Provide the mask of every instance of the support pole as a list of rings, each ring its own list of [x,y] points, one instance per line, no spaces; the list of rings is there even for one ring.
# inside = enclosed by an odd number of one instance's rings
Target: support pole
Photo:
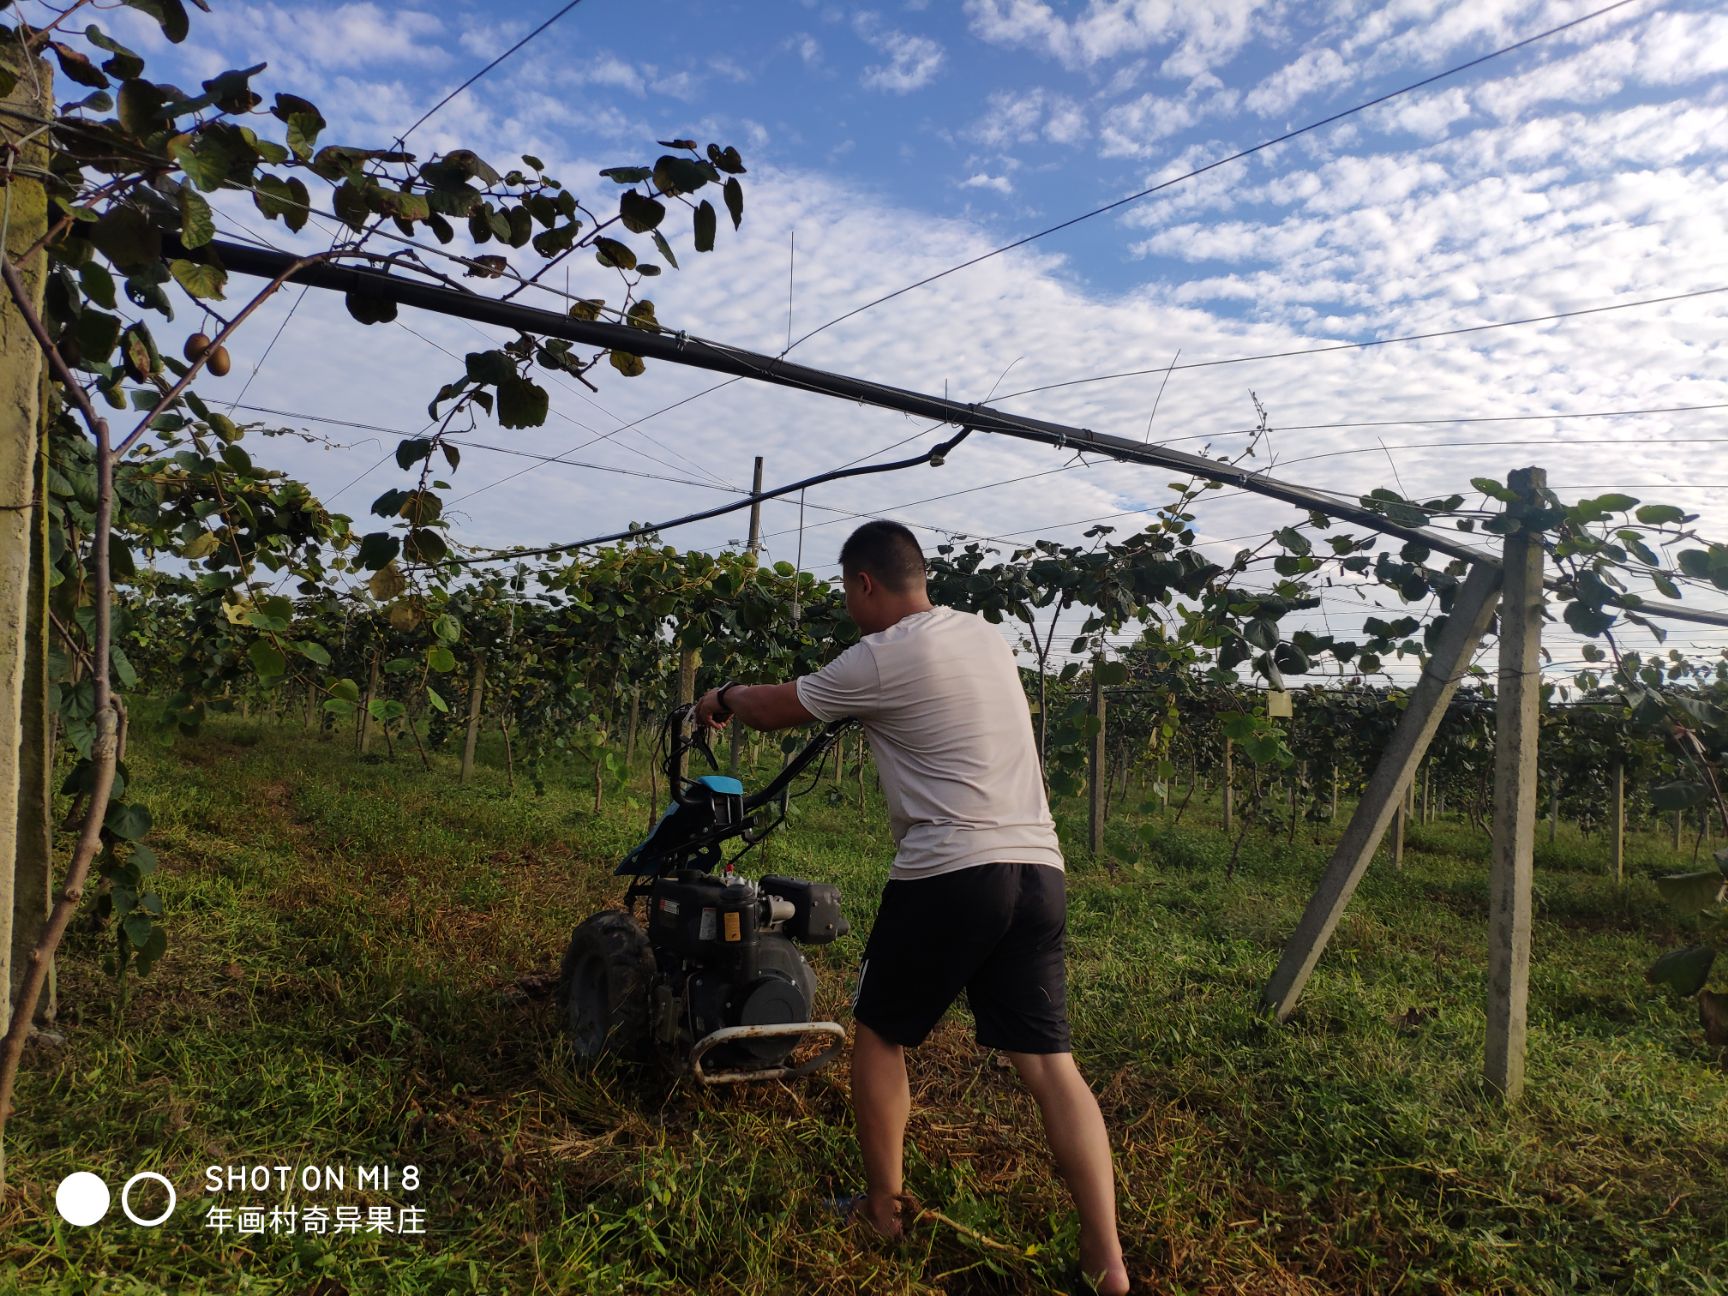
[[[1550,773],[1549,788],[1548,841],[1551,845],[1555,843],[1556,839],[1559,810],[1559,774],[1557,770]]]
[[[1392,862],[1395,869],[1402,870],[1405,839],[1408,816],[1408,797],[1400,795],[1392,826]]]
[[[1223,831],[1226,837],[1232,836],[1234,828],[1233,750],[1233,741],[1227,737],[1224,743],[1222,781],[1222,821]]]
[[[748,549],[753,554],[759,554],[761,547],[760,522],[761,502],[759,498],[753,501],[750,507]],[[762,456],[756,456],[754,460],[752,495],[759,496],[763,492],[763,482],[764,460]]]
[[[1618,885],[1624,883],[1625,833],[1624,766],[1617,761],[1613,768],[1610,795],[1610,869]]]
[[[1490,886],[1489,983],[1485,1077],[1489,1086],[1507,1102],[1516,1101],[1523,1088],[1526,1053],[1528,980],[1531,938],[1531,892],[1534,826],[1538,791],[1538,745],[1544,552],[1540,540],[1519,531],[1505,538],[1496,717],[1495,778]],[[1508,485],[1527,501],[1545,486],[1545,471],[1531,468],[1512,472]]]
[[[30,956],[46,929],[52,904],[52,713],[49,706],[47,578],[49,574],[46,499],[46,383],[43,352],[9,294],[0,294],[0,483],[0,990],[9,1022],[15,996],[23,989]],[[32,310],[41,315],[48,258],[43,252],[24,262],[16,261],[47,229],[48,209],[41,181],[50,161],[45,137],[9,115],[0,118],[0,142],[9,158],[4,251],[14,264]],[[21,66],[15,47],[4,51],[4,67],[17,78],[3,98],[7,107],[34,119],[53,116],[52,80],[48,65]],[[33,1020],[49,1021],[55,1011],[53,963]]]
[[[1328,865],[1324,875],[1263,994],[1263,1006],[1281,1021],[1288,1018],[1392,819],[1401,793],[1445,714],[1446,707],[1492,617],[1499,593],[1499,571],[1488,564],[1474,565],[1458,593],[1435,650],[1414,689],[1389,745],[1379,760]]]
[[[360,717],[359,750],[363,756],[370,751],[373,727],[371,704],[378,696],[380,680],[379,653],[375,648],[371,654],[367,690]]]
[[[479,731],[481,723],[485,678],[485,666],[483,657],[476,656],[473,665],[469,688],[467,720],[467,727],[461,764],[459,780],[464,785],[472,779]]]
[[[631,687],[630,698],[630,705],[627,724],[625,761],[627,771],[632,767],[638,732],[640,711],[640,686],[636,685]]]
[[[1100,670],[1104,659],[1100,654],[1094,657],[1091,681],[1091,711],[1097,725],[1090,745],[1089,796],[1089,829],[1088,836],[1089,852],[1095,860],[1099,855],[1106,812],[1107,776],[1105,726],[1106,720],[1106,701],[1102,688]]]

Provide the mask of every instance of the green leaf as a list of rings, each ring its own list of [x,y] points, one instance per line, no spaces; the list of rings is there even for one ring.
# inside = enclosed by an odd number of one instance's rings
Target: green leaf
[[[694,245],[697,252],[702,253],[712,251],[715,241],[717,222],[716,212],[711,203],[705,200],[698,205],[693,219]]]
[[[1639,502],[1637,498],[1621,493],[1608,493],[1585,502],[1607,512],[1625,512],[1631,510],[1637,506]]]
[[[176,44],[184,41],[189,32],[189,21],[181,0],[122,0],[126,5],[157,19],[168,40]]]
[[[664,154],[654,165],[653,178],[655,186],[665,194],[673,195],[693,192],[710,182],[713,176],[711,167],[693,159]]]
[[[152,826],[152,818],[147,807],[138,803],[111,803],[103,825],[113,836],[129,841],[136,841],[148,836]]]
[[[163,120],[162,114],[166,99],[162,90],[151,82],[137,79],[127,79],[121,84],[117,97],[117,116],[124,130],[139,137],[148,136],[159,128]]]
[[[267,219],[281,219],[290,230],[297,231],[305,226],[310,216],[310,195],[304,183],[296,177],[285,179],[267,174],[259,177],[254,189],[254,204]]]
[[[94,45],[109,52],[113,56],[103,62],[104,69],[121,81],[140,76],[145,66],[143,59],[132,50],[109,37],[94,24],[85,27],[84,36]]]
[[[651,236],[659,253],[674,269],[678,269],[678,262],[669,244],[660,231],[654,230]]]
[[[398,312],[397,304],[390,299],[368,292],[351,290],[344,295],[344,303],[351,316],[360,323],[370,325],[390,322],[396,319]]]
[[[432,646],[427,649],[426,657],[429,668],[435,672],[446,673],[454,670],[456,665],[456,658],[449,648],[440,644]]]
[[[1298,531],[1290,527],[1285,527],[1277,532],[1274,538],[1282,548],[1298,556],[1306,556],[1312,552],[1312,542]]]
[[[735,229],[740,228],[743,212],[743,192],[740,182],[735,178],[728,178],[723,187],[723,197]]]
[[[447,614],[442,614],[434,619],[432,627],[434,636],[443,643],[450,644],[456,643],[460,636],[460,624],[456,617]]]
[[[1613,615],[1580,600],[1574,599],[1566,604],[1564,618],[1568,626],[1581,635],[1594,636],[1610,628],[1613,624],[1615,619]]]
[[[645,370],[645,364],[640,356],[615,349],[609,353],[609,360],[613,367],[622,375],[628,377],[640,376]]]
[[[323,667],[329,667],[332,663],[332,657],[328,650],[321,645],[313,641],[300,641],[295,645],[301,654],[316,665]]]
[[[223,289],[227,279],[227,272],[222,268],[212,265],[197,263],[182,259],[175,259],[170,262],[169,270],[173,277],[188,293],[199,299],[224,300]]]
[[[501,426],[508,428],[524,428],[544,425],[549,409],[549,393],[531,380],[513,374],[498,386],[497,418]]]
[[[400,542],[397,536],[389,532],[372,532],[362,538],[357,556],[358,563],[367,570],[377,571],[382,569],[400,553]]]
[[[1108,686],[1120,685],[1126,682],[1128,678],[1128,669],[1127,664],[1119,660],[1109,660],[1098,664],[1094,670],[1101,685]]]
[[[428,702],[435,710],[444,713],[449,713],[449,706],[437,691],[428,685],[426,691]]]
[[[652,178],[652,169],[645,167],[614,167],[601,170],[598,175],[612,180],[621,185],[635,185]]]
[[[1634,515],[1638,522],[1653,526],[1684,522],[1687,517],[1685,511],[1677,507],[1669,505],[1649,504],[1638,508]]]
[[[632,189],[620,194],[620,218],[625,227],[635,233],[643,233],[654,229],[663,221],[666,211],[664,205],[653,199],[640,194]]]
[[[261,639],[256,641],[249,647],[247,655],[259,677],[268,680],[277,678],[286,674],[286,661],[283,653],[270,641]]]
[[[1680,810],[1704,803],[1708,798],[1708,790],[1700,784],[1684,781],[1675,781],[1651,788],[1650,797],[1653,808],[1662,811]]]
[[[1692,914],[1711,907],[1718,901],[1725,884],[1721,870],[1713,869],[1664,876],[1656,879],[1656,885],[1663,896],[1674,908],[1683,913]]]
[[[368,582],[368,588],[373,597],[380,602],[388,602],[402,593],[407,587],[407,580],[392,560],[376,571]]]
[[[1646,972],[1647,980],[1654,984],[1666,984],[1682,996],[1690,997],[1702,990],[1708,979],[1716,954],[1714,949],[1702,944],[1683,949],[1671,951],[1658,958]]]
[[[432,454],[435,443],[431,438],[422,438],[416,437],[399,442],[395,452],[396,461],[401,469],[406,470]]]
[[[355,680],[346,677],[334,681],[330,686],[329,690],[333,697],[352,703],[358,702],[360,697],[360,688]]]
[[[1270,651],[1278,643],[1278,630],[1274,622],[1261,618],[1254,618],[1244,627],[1243,634],[1250,644],[1264,651]]]
[[[637,261],[635,253],[625,244],[605,236],[595,238],[596,260],[603,266],[631,270],[636,269]]]
[[[108,78],[80,51],[56,41],[51,41],[50,46],[53,50],[62,71],[69,79],[79,84],[99,89],[106,89],[110,83]]]
[[[436,530],[422,527],[411,529],[404,541],[403,552],[411,562],[424,565],[439,562],[448,554],[448,546],[442,535]]]
[[[147,913],[133,912],[126,917],[123,923],[124,933],[135,948],[142,949],[147,943],[155,926]]]
[[[194,248],[208,244],[215,236],[216,228],[212,211],[208,202],[191,186],[181,185],[179,198],[181,221],[180,240],[185,247]]]
[[[79,269],[79,285],[87,297],[98,306],[111,310],[116,307],[116,290],[112,275],[98,262],[91,260]],[[86,356],[91,354],[86,346]]]
[[[131,206],[116,205],[104,213],[91,228],[90,236],[97,249],[112,262],[124,270],[153,264],[160,259],[162,247],[160,234],[141,211]]]

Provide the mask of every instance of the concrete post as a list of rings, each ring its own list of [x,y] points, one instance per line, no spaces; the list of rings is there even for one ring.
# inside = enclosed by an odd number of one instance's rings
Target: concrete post
[[[472,778],[479,731],[481,723],[485,680],[485,668],[484,659],[477,655],[472,668],[468,700],[467,727],[460,770],[460,782],[466,784]]]
[[[1090,853],[1095,860],[1099,856],[1106,811],[1106,793],[1107,773],[1105,727],[1106,717],[1106,701],[1099,672],[1104,659],[1101,654],[1094,658],[1091,685],[1092,714],[1096,718],[1097,728],[1091,741],[1089,780],[1089,826],[1088,841]]]
[[[7,1021],[31,951],[42,936],[51,904],[51,851],[50,714],[48,706],[47,519],[44,507],[46,390],[44,356],[9,294],[0,294],[0,964],[0,992],[4,992]],[[13,260],[33,310],[41,314],[47,256],[18,260],[48,228],[44,188],[35,177],[50,165],[45,133],[20,146],[32,125],[18,116],[0,115],[0,141],[17,162],[7,187],[6,255]],[[30,118],[52,116],[52,76],[44,63],[20,69],[13,47],[0,56],[18,79],[4,100],[7,107]],[[36,1020],[46,1020],[53,1012],[53,973],[38,1003]]]
[[[1617,883],[1624,884],[1625,828],[1624,769],[1622,764],[1616,763],[1613,768],[1610,792],[1610,869]]]
[[[1489,981],[1485,1077],[1490,1087],[1510,1103],[1521,1095],[1525,1069],[1528,983],[1531,937],[1531,891],[1534,827],[1538,794],[1538,744],[1544,551],[1539,538],[1516,532],[1505,539],[1496,710],[1495,779],[1490,887]],[[1510,485],[1521,497],[1530,498],[1545,485],[1545,472],[1537,467],[1511,473]]]
[[[1234,825],[1233,752],[1233,741],[1227,737],[1224,742],[1222,780],[1222,820],[1223,832],[1227,837],[1233,835]]]

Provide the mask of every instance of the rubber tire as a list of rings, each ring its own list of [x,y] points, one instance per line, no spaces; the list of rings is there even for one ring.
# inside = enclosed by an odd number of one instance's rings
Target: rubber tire
[[[591,1061],[606,1057],[636,1063],[650,1061],[651,990],[655,966],[648,939],[632,915],[622,910],[607,910],[593,915],[575,928],[565,954],[557,994],[560,1024],[570,1037],[578,1057]]]

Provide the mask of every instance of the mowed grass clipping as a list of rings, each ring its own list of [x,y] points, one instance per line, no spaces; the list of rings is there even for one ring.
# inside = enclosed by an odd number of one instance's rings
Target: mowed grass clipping
[[[77,922],[60,959],[63,1044],[32,1045],[9,1131],[9,1195],[0,1220],[0,1289],[49,1293],[1038,1292],[1064,1286],[1076,1231],[1030,1101],[1007,1070],[973,1044],[962,1008],[913,1056],[909,1189],[963,1228],[926,1218],[899,1249],[846,1230],[825,1200],[861,1189],[843,1063],[803,1082],[710,1089],[577,1065],[556,1030],[547,991],[572,926],[622,895],[611,869],[649,820],[645,770],[595,814],[591,781],[571,770],[539,796],[492,764],[461,788],[450,757],[357,758],[350,743],[231,718],[172,748],[136,741],[129,762],[154,814],[171,948],[118,1014],[114,985],[97,968],[109,937]],[[1602,843],[1567,832],[1538,852],[1528,1091],[1507,1114],[1482,1089],[1487,844],[1461,824],[1412,829],[1402,872],[1379,859],[1354,899],[1293,1020],[1279,1027],[1258,1013],[1258,996],[1317,879],[1338,824],[1284,838],[1250,832],[1235,879],[1225,880],[1229,848],[1204,797],[1149,846],[1126,815],[1109,825],[1115,873],[1084,858],[1084,819],[1062,815],[1070,856],[1070,988],[1077,1058],[1100,1096],[1118,1159],[1122,1232],[1141,1291],[1192,1292],[1728,1292],[1728,1078],[1705,1048],[1690,1007],[1644,984],[1642,969],[1681,936],[1648,878],[1680,864],[1659,835],[1636,838],[1625,888],[1601,873]],[[891,857],[880,799],[824,779],[745,872],[785,871],[841,884],[854,934],[809,954],[820,978],[819,1015],[845,1022],[849,981]],[[204,1193],[206,1165],[419,1166],[418,1192],[322,1194],[323,1204],[422,1206],[425,1236],[220,1234],[204,1226],[208,1207],[311,1205],[319,1193]],[[72,1170],[95,1170],[116,1189],[137,1170],[158,1170],[176,1184],[181,1207],[160,1229],[135,1228],[118,1213],[80,1230],[54,1213],[54,1187]]]

